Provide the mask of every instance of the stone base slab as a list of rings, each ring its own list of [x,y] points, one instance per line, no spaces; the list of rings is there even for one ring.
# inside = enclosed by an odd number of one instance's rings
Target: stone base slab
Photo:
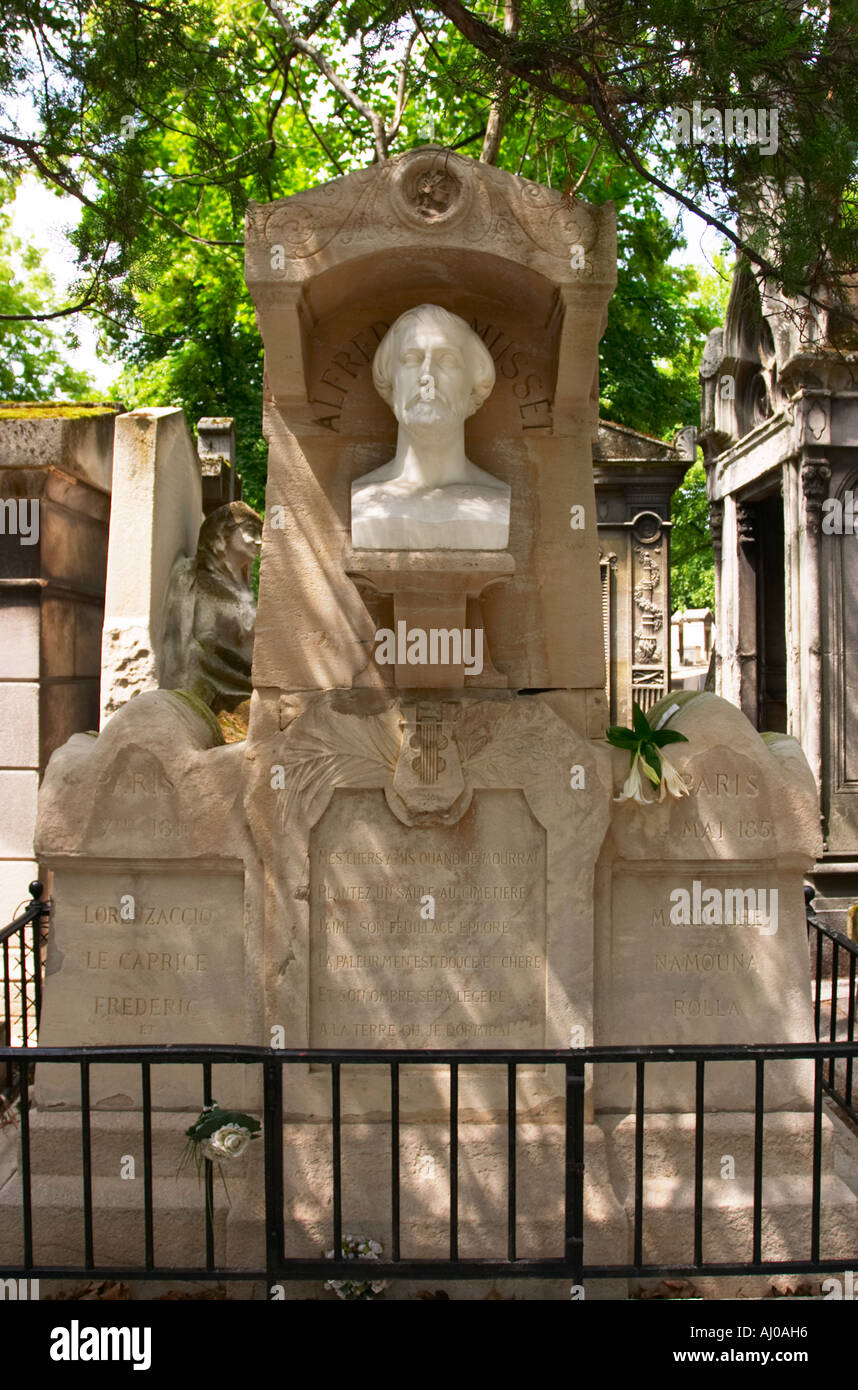
[[[142,1123],[139,1112],[94,1112],[91,1118],[95,1253],[99,1264],[144,1264]],[[35,1253],[41,1263],[84,1263],[79,1112],[32,1113],[31,1146]],[[643,1251],[645,1259],[658,1264],[690,1264],[693,1255],[694,1169],[694,1115],[648,1115],[645,1137]],[[703,1252],[707,1261],[751,1260],[753,1232],[753,1116],[711,1113],[705,1120]],[[585,1250],[588,1263],[631,1262],[633,1251],[634,1116],[605,1116],[585,1129]],[[766,1115],[763,1198],[763,1258],[774,1260],[809,1259],[812,1118],[804,1113]],[[449,1130],[445,1124],[400,1124],[401,1257],[446,1259],[449,1249]],[[171,1264],[201,1263],[205,1253],[204,1192],[192,1166],[177,1177],[191,1115],[155,1111],[152,1116],[155,1258]],[[459,1125],[459,1253],[464,1258],[506,1258],[507,1154],[504,1126],[467,1121]],[[289,1119],[284,1126],[284,1208],[287,1256],[314,1257],[331,1248],[332,1203],[331,1134],[328,1120]],[[517,1162],[518,1256],[525,1258],[558,1256],[562,1248],[564,1184],[562,1123],[520,1123]],[[343,1232],[381,1240],[386,1255],[390,1250],[390,1123],[353,1120],[342,1125]],[[245,1157],[226,1170],[228,1196],[215,1172],[215,1260],[232,1267],[264,1265],[263,1145],[258,1140]],[[821,1254],[831,1258],[858,1257],[858,1187],[848,1180],[858,1172],[858,1140],[828,1115],[823,1116]],[[9,1266],[22,1260],[20,1177],[15,1174],[0,1190],[0,1260]],[[437,1285],[452,1298],[485,1299],[493,1281],[397,1280],[386,1296],[405,1300]],[[698,1294],[712,1297],[763,1297],[780,1275],[722,1279],[693,1279]],[[495,1280],[500,1298],[568,1300],[568,1280]],[[656,1281],[587,1280],[586,1298],[619,1299]],[[286,1297],[335,1297],[304,1281],[285,1285]],[[265,1297],[264,1290],[236,1284],[234,1297]],[[728,1153],[735,1160],[735,1178],[721,1178],[721,1163]],[[134,1178],[119,1176],[129,1157],[134,1159]]]

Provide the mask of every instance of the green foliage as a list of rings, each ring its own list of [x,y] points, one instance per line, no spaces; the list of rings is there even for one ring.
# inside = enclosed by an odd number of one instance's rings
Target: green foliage
[[[742,0],[521,0],[518,33],[502,33],[502,6],[478,0],[466,8],[450,0],[414,8],[404,0],[235,5],[226,0],[79,0],[8,0],[0,17],[0,91],[11,115],[0,123],[0,167],[15,175],[25,166],[85,204],[74,238],[81,273],[72,299],[99,312],[104,342],[127,363],[113,392],[130,404],[177,404],[194,420],[207,413],[235,415],[247,499],[262,505],[266,452],[261,436],[262,350],[242,275],[243,218],[248,199],[268,202],[370,162],[379,143],[360,104],[382,117],[391,154],[429,140],[479,156],[492,102],[504,125],[497,161],[502,167],[592,201],[617,203],[620,276],[601,350],[602,414],[665,438],[697,417],[697,363],[705,334],[720,316],[719,296],[692,269],[667,263],[682,237],[666,215],[665,187],[745,246],[776,282],[837,290],[843,273],[858,266],[854,179],[858,115],[855,45],[856,0],[795,6]],[[780,145],[770,158],[754,143],[670,143],[668,113],[693,103],[778,109]],[[677,497],[677,601],[705,601],[706,565],[693,492]],[[398,67],[417,16],[403,111],[396,126]],[[313,44],[354,96],[338,92],[300,44]],[[288,14],[298,36],[276,21],[276,9]]]
[[[695,462],[687,473],[682,486],[672,498],[671,561],[671,606],[674,612],[689,608],[714,608],[715,601],[714,578],[714,563],[704,468],[701,462]]]
[[[86,374],[70,366],[64,355],[78,344],[70,330],[59,331],[52,324],[25,319],[17,321],[0,319],[0,400],[25,401],[85,397],[91,393],[92,383]],[[12,214],[3,208],[0,188],[0,314],[33,314],[50,312],[55,302],[55,287],[51,276],[43,266],[43,253],[36,247],[26,244],[11,231]],[[11,189],[5,189],[7,207],[11,200]]]
[[[858,267],[858,216],[856,212],[856,156],[858,152],[858,5],[855,0],[809,0],[801,6],[766,0],[520,0],[517,34],[503,32],[503,7],[490,0],[438,0],[421,8],[424,27],[435,30],[446,23],[445,91],[499,97],[510,122],[535,109],[606,143],[625,165],[687,207],[697,210],[743,249],[754,265],[793,294],[842,294],[844,279]],[[703,108],[776,112],[779,121],[777,146],[712,131],[712,139],[672,139],[672,112],[691,109],[696,101]],[[374,33],[392,32],[410,11],[409,0],[390,0],[370,7],[358,0],[346,7],[355,31],[371,23]]]
[[[258,509],[263,504],[266,452],[260,433],[262,401],[262,350],[243,276],[241,246],[243,210],[248,196],[264,201],[306,188],[359,164],[366,148],[366,132],[346,104],[334,98],[314,68],[290,66],[290,96],[277,111],[275,143],[260,166],[247,167],[236,183],[247,122],[257,121],[257,135],[268,118],[271,79],[245,116],[240,141],[226,127],[218,137],[222,177],[215,181],[199,169],[199,152],[185,125],[139,124],[133,135],[145,167],[175,171],[172,179],[157,188],[157,202],[166,217],[193,230],[196,240],[165,235],[162,224],[149,219],[126,250],[129,270],[116,297],[105,337],[129,364],[112,390],[129,405],[181,405],[192,422],[206,413],[236,416],[239,466],[245,478],[245,498]],[[705,334],[718,318],[710,305],[699,302],[699,280],[693,268],[667,266],[667,258],[683,242],[657,203],[654,191],[609,151],[597,152],[593,139],[565,124],[561,131],[555,114],[537,111],[534,119],[508,121],[499,158],[501,166],[541,181],[568,182],[571,169],[581,173],[596,154],[581,194],[595,202],[613,199],[618,205],[621,274],[602,347],[602,407],[604,415],[650,433],[668,436],[697,417],[697,363]],[[400,143],[405,148],[428,140],[478,154],[485,126],[485,101],[468,93],[453,93],[443,101],[437,75],[447,56],[448,41],[442,36],[432,43],[440,60],[422,71],[404,117]],[[377,104],[395,81],[389,50],[382,45],[356,58],[361,96]],[[343,36],[332,19],[323,38],[332,60],[341,56]],[[265,56],[246,47],[230,61],[244,64],[246,91],[252,70]],[[91,234],[96,244],[96,214],[85,210],[81,243]],[[219,105],[212,97],[214,123]]]

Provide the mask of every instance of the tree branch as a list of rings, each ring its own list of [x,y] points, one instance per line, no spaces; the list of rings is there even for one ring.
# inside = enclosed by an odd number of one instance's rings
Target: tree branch
[[[406,87],[408,66],[412,49],[418,35],[418,29],[415,24],[409,37],[405,52],[400,63],[393,120],[386,132],[388,142],[394,139],[399,130],[407,101],[407,92]]]
[[[290,85],[296,96],[303,115],[313,136],[334,166],[338,173],[343,174],[345,170],[326,142],[313,124],[303,99],[298,82],[293,78]]]
[[[0,313],[0,321],[44,322],[70,316],[94,305],[99,293],[101,281],[101,276],[110,243],[105,245],[89,289],[83,299],[76,304],[63,309],[41,314],[28,313],[24,314],[10,314]]]
[[[508,73],[501,81],[499,89],[491,104],[484,141],[479,161],[494,165],[498,157],[505,121],[505,107],[508,100],[511,86],[511,77]],[[504,0],[504,33],[514,38],[518,35],[521,17],[521,0]]]
[[[566,55],[554,61],[554,66],[562,66],[579,80],[584,90],[580,92],[564,89],[541,75],[531,59],[516,56],[516,40],[503,36],[463,6],[459,0],[435,0],[437,7],[470,43],[488,56],[509,74],[555,97],[565,105],[589,105],[615,148],[646,181],[688,209],[721,234],[766,275],[779,282],[781,278],[777,268],[750,246],[717,216],[704,210],[692,199],[648,169],[627,137],[617,126],[609,109],[619,95],[613,88],[609,96],[598,72],[591,74],[584,65]]]
[[[550,65],[544,62],[535,66],[532,59],[518,54],[516,41],[508,36],[499,34],[493,27],[470,12],[457,0],[433,0],[436,6],[471,44],[512,75],[568,105],[586,105],[589,99],[586,93],[576,93],[553,82],[540,70],[544,67],[568,66],[567,59],[556,58]]]
[[[584,169],[569,191],[569,197],[574,198],[584,183],[592,167],[601,144],[601,140],[597,138],[592,152]],[[567,166],[568,164],[568,155],[567,157]],[[571,173],[571,167],[569,171]]]
[[[388,155],[387,133],[382,118],[359,97],[337,74],[322,52],[304,40],[286,17],[278,0],[265,0],[268,10],[281,26],[294,47],[313,61],[321,73],[350,106],[368,121],[372,129],[377,159],[381,162],[387,161]]]
[[[0,321],[37,322],[43,322],[73,315],[92,306],[97,296],[97,287],[89,291],[83,299],[74,305],[48,313],[37,314],[31,313],[22,313],[14,314],[0,313]]]

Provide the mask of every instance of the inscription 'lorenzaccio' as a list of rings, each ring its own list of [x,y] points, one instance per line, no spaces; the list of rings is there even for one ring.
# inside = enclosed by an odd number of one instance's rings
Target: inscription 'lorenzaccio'
[[[152,906],[138,905],[133,920],[145,926],[178,926],[211,925],[212,909],[196,905]],[[88,925],[127,924],[130,918],[121,916],[118,903],[97,904],[85,903],[83,907],[83,922]]]

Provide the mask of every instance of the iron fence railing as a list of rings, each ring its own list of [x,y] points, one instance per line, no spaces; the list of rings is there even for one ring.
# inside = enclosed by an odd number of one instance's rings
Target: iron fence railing
[[[806,889],[808,931],[810,944],[815,1036],[819,1040],[854,1042],[856,1037],[856,1013],[858,1009],[858,942],[820,922],[813,909],[813,890]],[[822,1087],[831,1098],[854,1122],[858,1124],[858,1097],[854,1087],[855,1067],[851,1055],[839,1060],[833,1054],[828,1061]]]
[[[0,930],[0,978],[2,1010],[0,1017],[0,1041],[4,1047],[31,1047],[36,1045],[41,1007],[44,959],[50,905],[42,901],[43,885],[38,880],[29,885],[31,901],[23,912],[8,925]],[[15,1066],[8,1058],[0,1071],[0,1091],[9,1099],[16,1087]],[[0,1093],[0,1111],[4,1102]]]
[[[829,1249],[822,1217],[825,1074],[832,1061],[855,1063],[858,1043],[828,1042],[769,1046],[593,1047],[572,1051],[279,1051],[251,1047],[207,1046],[40,1048],[38,1062],[78,1070],[80,1261],[60,1265],[40,1256],[33,1225],[41,1178],[32,1171],[38,1132],[30,1110],[30,1081],[25,1050],[0,1049],[0,1060],[20,1066],[20,1257],[0,1272],[21,1278],[98,1278],[162,1280],[266,1280],[268,1286],[286,1281],[369,1278],[455,1279],[550,1278],[569,1280],[844,1272],[858,1267],[858,1226],[848,1251]],[[216,1188],[207,1158],[199,1198],[200,1260],[178,1264],[155,1257],[172,1242],[156,1209],[153,1173],[152,1075],[163,1065],[200,1068],[200,1104],[212,1104],[212,1068],[231,1065],[260,1070],[264,1207],[255,1261],[236,1268],[216,1259]],[[329,1126],[324,1145],[330,1165],[330,1185],[317,1205],[327,1244],[342,1253],[344,1231],[355,1224],[344,1194],[344,1167],[355,1158],[344,1142],[344,1125],[356,1123],[354,1114],[343,1114],[343,1078],[370,1066],[376,1079],[386,1073],[386,1111],[373,1119],[386,1127],[389,1145],[385,1226],[389,1257],[370,1264],[299,1252],[295,1241],[307,1239],[284,1197],[284,1165],[300,1165],[295,1112],[284,1106],[284,1089],[298,1084],[298,1073],[325,1075],[330,1114],[315,1114],[313,1124]],[[142,1156],[142,1248],[139,1263],[100,1259],[95,1227],[101,1178],[94,1175],[90,1069],[130,1063],[140,1068]],[[710,1257],[704,1165],[707,1124],[707,1067],[726,1062],[746,1064],[754,1079],[752,1199],[749,1240],[744,1259]],[[670,1263],[644,1258],[649,1221],[658,1219],[645,1200],[648,1068],[690,1064],[694,1075],[693,1206],[688,1212],[686,1253]],[[631,1064],[635,1078],[633,1159],[626,1175],[629,1195],[628,1241],[619,1239],[616,1260],[588,1259],[585,1241],[586,1184],[606,1175],[585,1168],[585,1069]],[[766,1181],[780,1176],[783,1159],[774,1146],[767,1166],[766,1067],[805,1061],[812,1072],[807,1242],[800,1259],[770,1258]],[[474,1117],[460,1112],[461,1073],[499,1067],[506,1076],[506,1111],[493,1120],[497,1152],[505,1154],[503,1197],[491,1197],[504,1234],[493,1256],[472,1258],[461,1251],[461,1136]],[[432,1068],[435,1093],[449,1096],[445,1122],[446,1173],[441,1176],[446,1214],[431,1212],[435,1227],[446,1231],[444,1253],[429,1259],[408,1252],[412,1231],[402,1212],[402,1085]],[[562,1139],[554,1167],[562,1189],[552,1247],[537,1256],[522,1254],[520,1165],[526,1155],[517,1104],[519,1082],[523,1069],[561,1068],[565,1105],[555,1127]],[[470,1162],[468,1201],[473,1214],[475,1168]],[[543,1142],[529,1130],[529,1144]]]
[[[569,1051],[278,1051],[249,1047],[39,1048],[38,1061],[78,1069],[82,1256],[77,1264],[57,1265],[41,1259],[34,1243],[34,1206],[41,1193],[31,1160],[31,1085],[41,999],[49,905],[41,900],[42,884],[33,882],[29,907],[0,933],[3,1014],[0,1023],[0,1105],[20,1128],[21,1258],[2,1272],[21,1277],[112,1277],[183,1280],[290,1280],[356,1278],[355,1261],[290,1253],[290,1221],[284,1206],[284,1164],[289,1158],[290,1116],[284,1112],[284,1077],[297,1067],[329,1070],[330,1245],[341,1252],[345,1220],[342,1080],[351,1068],[372,1067],[376,1077],[386,1073],[390,1157],[388,1231],[390,1256],[367,1267],[373,1278],[481,1278],[530,1277],[571,1279],[841,1272],[858,1266],[858,1231],[849,1257],[826,1256],[821,1228],[823,1099],[827,1097],[858,1124],[855,1085],[858,944],[816,919],[809,889],[807,911],[816,1043],[769,1046],[598,1047]],[[231,1064],[259,1069],[264,1160],[264,1240],[254,1267],[231,1268],[216,1259],[214,1169],[204,1162],[200,1217],[205,1256],[189,1265],[155,1260],[156,1203],[153,1176],[152,1077],[166,1064],[200,1069],[200,1105],[212,1102],[212,1067]],[[139,1066],[143,1160],[143,1246],[139,1265],[99,1261],[94,1217],[99,1205],[98,1178],[93,1170],[91,1067],[130,1063]],[[727,1261],[707,1257],[704,1191],[707,1066],[741,1061],[754,1070],[752,1239],[746,1259]],[[634,1085],[634,1158],[629,1174],[631,1244],[615,1262],[588,1261],[584,1245],[585,1171],[585,1067],[631,1065]],[[693,1199],[687,1256],[669,1265],[649,1263],[643,1255],[648,1216],[645,1198],[648,1067],[682,1064],[693,1066]],[[771,1062],[808,1062],[813,1074],[808,1256],[796,1262],[764,1258],[765,1200],[766,1068]],[[502,1068],[506,1077],[505,1152],[505,1249],[489,1259],[462,1256],[460,1209],[460,1120],[460,1076],[471,1068]],[[446,1254],[435,1258],[415,1258],[403,1248],[401,1160],[403,1078],[428,1069],[445,1076],[447,1092]],[[522,1068],[562,1067],[565,1106],[562,1124],[562,1220],[558,1225],[558,1249],[538,1258],[520,1254],[520,1197],[524,1187],[518,1091]]]

